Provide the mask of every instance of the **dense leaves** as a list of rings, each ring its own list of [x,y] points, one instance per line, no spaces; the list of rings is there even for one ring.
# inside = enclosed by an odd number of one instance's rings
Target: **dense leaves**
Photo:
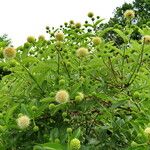
[[[0,83],[0,149],[16,150],[42,150],[79,150],[110,150],[131,149],[134,147],[145,150],[149,148],[149,137],[144,132],[145,128],[149,126],[150,104],[149,106],[150,72],[149,51],[150,45],[148,41],[149,36],[137,40],[130,38],[134,30],[137,29],[143,37],[150,34],[150,30],[148,26],[141,28],[135,25],[131,26],[128,22],[125,27],[121,26],[118,29],[116,26],[100,30],[99,27],[102,21],[100,17],[95,17],[90,15],[89,19],[84,25],[71,23],[66,23],[59,28],[46,27],[46,31],[51,37],[46,41],[44,37],[37,39],[31,36],[27,38],[27,42],[23,45],[17,48],[17,56],[13,59],[9,59],[3,58],[0,63],[7,69],[11,71],[11,74],[4,76]],[[111,31],[123,42],[118,44],[116,39],[111,37],[108,41],[104,35]],[[94,37],[98,38],[98,42],[93,42]]]

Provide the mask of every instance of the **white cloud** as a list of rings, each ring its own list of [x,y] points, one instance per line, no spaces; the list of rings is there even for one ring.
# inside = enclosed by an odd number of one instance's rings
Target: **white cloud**
[[[99,0],[0,0],[1,5],[0,12],[1,16],[0,31],[0,35],[1,35],[5,33],[12,39],[13,45],[17,46],[25,42],[28,35],[32,35],[37,36],[41,34],[45,34],[45,26],[48,25],[53,26],[57,26],[63,23],[72,19],[78,22],[83,22],[83,21],[88,18],[86,16],[89,11],[93,11],[94,13],[95,14],[100,16],[103,18],[107,19],[111,16],[112,16],[113,11],[116,7],[121,5],[125,2],[131,2],[134,0],[103,0],[105,1]]]

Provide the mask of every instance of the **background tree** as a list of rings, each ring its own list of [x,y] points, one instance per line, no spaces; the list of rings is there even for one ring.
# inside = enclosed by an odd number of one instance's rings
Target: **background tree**
[[[141,27],[142,26],[144,25],[142,24],[148,24],[146,25],[150,26],[150,1],[148,0],[136,0],[132,3],[128,4],[129,3],[124,3],[121,7],[117,7],[115,11],[114,12],[114,17],[112,18],[110,18],[109,22],[105,25],[108,26],[113,26],[117,24],[124,26],[125,26],[125,19],[123,15],[126,10],[131,9],[135,11],[136,19],[134,19],[133,18],[132,23],[136,24]]]
[[[114,12],[114,16],[107,22],[109,23],[103,24],[99,27],[103,29],[110,27],[116,28],[122,30],[123,30],[127,23],[125,17],[124,19],[124,14],[126,10],[131,10],[135,11],[135,19],[134,17],[131,21],[132,28],[134,28],[133,32],[131,33],[130,38],[136,40],[140,40],[142,36],[140,32],[139,31],[138,27],[146,27],[144,26],[150,27],[150,1],[148,0],[136,0],[132,3],[124,3],[121,7],[117,7]],[[109,41],[115,41],[116,45],[122,45],[124,43],[122,38],[117,36],[117,34],[113,31],[111,30],[105,34],[105,38]],[[136,25],[137,25],[137,27],[133,26]]]

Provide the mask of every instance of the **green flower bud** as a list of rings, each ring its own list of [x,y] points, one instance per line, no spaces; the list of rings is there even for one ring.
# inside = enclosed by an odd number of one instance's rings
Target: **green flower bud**
[[[57,139],[55,139],[55,143],[58,143],[59,145],[60,141],[57,137]]]
[[[80,28],[81,26],[81,22],[80,24],[79,22],[75,24],[76,28]]]
[[[71,65],[71,64],[68,60],[66,63],[67,67],[70,67]]]
[[[79,80],[82,82],[86,81],[85,80],[85,79],[82,75]]]
[[[62,115],[63,118],[67,117],[67,112],[63,112]]]
[[[51,103],[53,104],[49,104],[49,109],[54,109],[55,108],[55,104]]]
[[[23,116],[23,114],[21,113],[19,113],[18,116],[19,117]]]
[[[138,145],[136,142],[132,141],[131,146],[132,147],[137,147]]]
[[[67,26],[69,24],[66,22],[64,22],[64,25]]]
[[[74,24],[74,21],[72,20],[70,20],[70,24]]]
[[[81,146],[80,143],[80,141],[76,138],[75,138],[71,140],[70,145],[71,150],[79,150]]]
[[[67,128],[67,133],[72,133],[72,128]]]
[[[44,35],[40,35],[38,38],[39,40],[44,41],[45,40],[45,36]]]
[[[6,126],[4,126],[0,125],[0,132],[4,132],[6,130]]]
[[[27,43],[24,43],[24,48],[29,48],[30,47],[30,43],[29,42],[25,42]]]
[[[60,79],[62,80],[59,80],[59,85],[64,85],[65,84],[65,80],[64,79]]]
[[[92,41],[94,46],[99,45],[102,41],[100,37],[93,37]]]
[[[39,127],[38,126],[34,126],[33,131],[35,132],[39,131]]]
[[[79,102],[82,101],[81,97],[79,95],[75,97],[75,101]]]
[[[46,26],[46,30],[49,30],[50,29],[49,26]]]
[[[55,96],[55,94],[56,93],[52,92],[50,94],[51,97]]]
[[[55,43],[57,47],[61,47],[63,43],[60,41],[56,41],[56,43]]]
[[[34,111],[38,110],[37,109],[37,107],[36,106],[32,106],[31,110]]]
[[[32,43],[34,43],[36,40],[34,36],[28,36],[27,38],[27,42]]]
[[[93,12],[90,12],[86,15],[90,18],[92,18],[94,16]]]
[[[133,98],[138,99],[140,96],[140,94],[138,91],[134,92],[133,97]]]

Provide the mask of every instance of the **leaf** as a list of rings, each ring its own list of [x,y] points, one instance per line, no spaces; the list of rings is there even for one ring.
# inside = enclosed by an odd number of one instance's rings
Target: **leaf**
[[[47,143],[43,144],[34,146],[33,150],[64,150],[63,146],[57,143]]]
[[[81,128],[79,128],[73,133],[72,138],[79,138],[81,134]]]
[[[107,28],[103,30],[98,33],[99,36],[104,36],[105,34],[113,29],[113,27],[109,27],[111,28]]]
[[[95,27],[105,19],[100,19],[98,20],[94,23],[93,27]]]
[[[17,107],[19,105],[18,104],[14,105],[11,109],[10,107],[6,114],[5,119],[6,119],[6,123],[9,123],[9,119],[12,118],[13,114],[13,113]]]
[[[120,30],[118,29],[113,29],[113,31],[115,31],[124,41],[125,42],[129,41],[128,40],[127,36]]]
[[[89,24],[84,24],[85,27],[89,27],[87,26],[93,27],[93,25]]]
[[[113,105],[110,107],[114,109],[119,107],[123,105],[128,101],[126,100],[122,100],[118,102],[113,104]]]
[[[50,97],[47,97],[40,100],[40,102],[42,102],[46,103],[55,101],[54,98]]]

